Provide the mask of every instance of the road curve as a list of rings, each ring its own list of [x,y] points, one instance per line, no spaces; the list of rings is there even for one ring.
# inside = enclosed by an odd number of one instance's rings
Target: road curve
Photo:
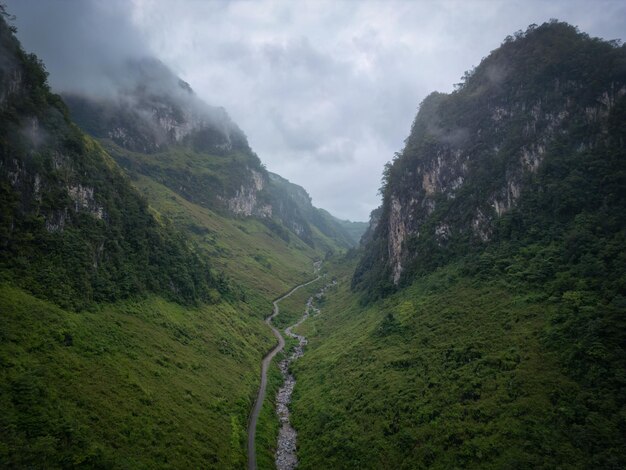
[[[283,349],[285,344],[285,340],[278,330],[271,324],[271,320],[278,315],[279,311],[278,302],[290,296],[296,291],[301,288],[319,280],[322,276],[317,276],[316,278],[293,288],[293,289],[273,302],[273,313],[265,319],[266,324],[270,327],[274,335],[278,339],[278,344],[266,354],[262,361],[261,372],[261,381],[256,399],[250,417],[248,425],[248,470],[257,470],[255,444],[256,428],[258,419],[266,393],[268,367],[275,355]]]

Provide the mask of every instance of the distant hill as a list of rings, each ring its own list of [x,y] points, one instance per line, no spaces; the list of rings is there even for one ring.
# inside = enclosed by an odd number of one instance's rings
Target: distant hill
[[[359,222],[355,221],[345,220],[338,219],[338,222],[351,237],[354,242],[357,243],[359,242],[369,226],[369,222]]]

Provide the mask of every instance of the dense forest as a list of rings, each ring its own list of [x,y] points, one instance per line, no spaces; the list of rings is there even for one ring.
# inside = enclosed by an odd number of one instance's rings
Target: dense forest
[[[160,142],[161,147],[128,149],[99,134],[89,135],[75,124],[73,111],[50,88],[44,63],[21,47],[5,8],[0,23],[0,351],[0,401],[3,411],[0,421],[0,463],[15,468],[49,467],[147,468],[164,467],[240,468],[245,460],[246,423],[258,384],[258,364],[273,340],[262,320],[275,297],[311,274],[312,261],[355,244],[333,218],[326,236],[298,212],[300,224],[312,227],[307,241],[281,221],[204,204],[206,192],[193,197],[173,184],[169,170],[196,161],[198,169],[207,168],[232,195],[248,180],[250,168],[265,171],[240,131],[231,123],[230,143],[237,155],[217,151],[205,131],[182,142]],[[126,120],[141,143],[156,130],[126,108],[119,109],[113,101],[106,109],[117,111],[116,125]],[[178,78],[158,94],[149,96],[152,101],[167,104],[170,93],[181,93]],[[258,435],[262,441],[270,439],[272,417],[265,417]],[[151,157],[170,159],[158,173],[148,164]],[[272,448],[259,449],[260,461],[272,461]],[[189,102],[177,103],[181,119],[190,113]],[[308,196],[302,208],[316,214]],[[276,195],[276,203],[295,204]]]
[[[71,122],[68,111],[61,98],[50,91],[44,66],[34,55],[24,52],[4,19],[0,25],[0,37],[3,59],[1,82],[3,104],[0,119],[2,149],[1,218],[2,248],[0,261],[4,275],[35,294],[70,308],[83,308],[94,302],[117,300],[148,291],[161,293],[171,299],[187,303],[212,300],[228,290],[227,284],[212,272],[206,260],[197,257],[185,237],[171,228],[166,221],[159,222],[146,203],[132,188],[130,182],[97,143],[83,133]]]

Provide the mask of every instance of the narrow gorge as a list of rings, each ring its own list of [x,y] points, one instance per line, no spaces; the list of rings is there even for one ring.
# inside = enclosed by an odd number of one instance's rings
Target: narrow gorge
[[[284,378],[284,382],[277,394],[276,409],[281,425],[278,438],[278,442],[275,461],[277,470],[291,470],[297,467],[298,463],[297,454],[297,433],[290,421],[290,405],[294,388],[297,380],[290,370],[290,365],[304,355],[304,348],[308,342],[306,337],[293,332],[297,328],[310,316],[319,314],[321,310],[313,305],[315,298],[321,298],[328,287],[334,285],[337,281],[333,281],[324,286],[317,294],[308,298],[303,316],[294,324],[285,329],[285,334],[298,341],[290,355],[279,362],[279,368]]]
[[[272,320],[278,315],[280,311],[278,303],[287,298],[301,288],[313,283],[322,277],[318,275],[315,279],[309,281],[298,285],[291,290],[286,294],[277,299],[273,303],[273,312],[265,321],[278,341],[278,344],[266,354],[262,361],[261,368],[261,380],[258,392],[250,417],[248,427],[248,466],[249,470],[253,470],[257,468],[255,441],[256,435],[256,431],[259,415],[265,398],[267,385],[267,372],[272,360],[285,347],[285,341],[279,330],[272,325]],[[321,266],[321,262],[319,261],[314,263],[314,273],[317,274]]]

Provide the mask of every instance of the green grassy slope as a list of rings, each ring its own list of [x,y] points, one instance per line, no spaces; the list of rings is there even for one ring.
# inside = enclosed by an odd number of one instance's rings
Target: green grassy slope
[[[230,218],[188,201],[154,180],[144,176],[138,176],[133,182],[157,212],[171,219],[177,227],[184,229],[197,243],[198,247],[208,255],[216,267],[232,278],[247,295],[256,298],[260,296],[265,300],[266,314],[271,313],[271,300],[295,285],[311,277],[313,261],[324,255],[321,249],[314,249],[295,236],[286,241],[259,220],[254,218]]]
[[[298,382],[294,393],[293,418],[299,437],[301,468],[626,468],[626,398],[626,179],[624,46],[588,37],[569,25],[553,21],[509,38],[466,76],[462,85],[450,95],[432,94],[422,104],[403,152],[385,168],[380,220],[356,259],[337,261],[338,290],[330,296],[322,314],[304,323],[303,332],[309,339],[309,351],[294,366]],[[545,145],[532,169],[524,169],[520,156],[524,149]],[[509,75],[503,80],[494,80],[494,69]],[[350,292],[349,279],[356,263],[352,284],[359,292]],[[587,118],[595,108],[598,119]]]
[[[298,382],[294,392],[293,421],[298,433],[300,468],[622,468],[626,462],[624,445],[626,356],[622,346],[625,328],[623,302],[603,304],[587,300],[551,297],[546,289],[521,282],[514,276],[483,277],[470,275],[462,265],[450,265],[420,279],[394,295],[365,307],[349,289],[350,262],[336,271],[340,281],[336,291],[330,294],[321,314],[306,321],[300,331],[310,339],[306,355],[293,365]]]
[[[243,298],[259,318],[271,313],[271,301],[297,284],[311,278],[313,261],[324,256],[328,247],[339,250],[334,240],[330,239],[313,227],[312,233],[316,249],[312,248],[299,238],[292,235],[287,241],[256,218],[230,218],[188,201],[168,188],[145,176],[138,176],[132,181],[157,212],[172,220],[177,227],[182,228],[193,238],[197,245],[211,260],[215,267],[228,275],[236,290],[243,292]],[[274,469],[274,454],[279,425],[275,412],[275,395],[282,381],[275,361],[270,369],[267,398],[262,410],[257,427],[257,456],[259,469]],[[283,327],[295,322],[303,312],[306,298],[319,288],[318,283],[314,283],[281,302],[281,313],[274,323]]]
[[[258,469],[267,470],[275,468],[275,452],[277,447],[278,435],[281,424],[277,418],[276,411],[276,395],[279,389],[283,384],[284,379],[278,367],[278,363],[291,354],[294,347],[298,344],[297,340],[284,334],[284,329],[298,321],[304,313],[307,299],[321,288],[323,280],[320,280],[302,288],[280,302],[280,314],[274,318],[273,323],[283,334],[286,343],[284,348],[272,363],[268,371],[268,385],[266,399],[262,408],[257,426],[257,433],[256,437],[258,458],[257,463]]]
[[[48,468],[80,465],[122,468],[241,468],[245,463],[245,442],[247,418],[258,383],[258,365],[263,354],[274,341],[258,314],[242,303],[185,308],[155,297],[103,306],[92,312],[72,313],[4,284],[0,288],[0,310],[2,314],[0,333],[0,405],[3,411],[0,418],[0,462],[11,467],[43,466]]]

